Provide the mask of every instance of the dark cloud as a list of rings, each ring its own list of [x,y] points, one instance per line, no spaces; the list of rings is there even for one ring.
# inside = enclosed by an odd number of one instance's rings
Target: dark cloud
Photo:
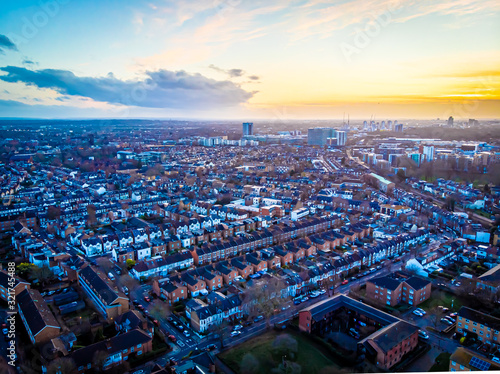
[[[212,64],[208,66],[210,68],[221,73],[226,74],[231,78],[240,77],[244,75],[245,73],[245,71],[241,69],[230,69],[226,70]]]
[[[228,73],[230,77],[239,77],[243,75],[244,73],[245,72],[241,69],[231,69],[226,72]]]
[[[261,79],[259,77],[255,75],[252,75],[247,77],[251,80],[257,80]]]
[[[20,67],[9,66],[0,68],[6,74],[0,76],[0,80],[13,83],[22,83],[40,88],[52,89],[64,95],[87,97],[96,101],[133,106],[153,108],[176,108],[207,109],[216,107],[233,106],[245,102],[252,97],[253,93],[248,92],[232,82],[212,80],[199,74],[190,74],[184,71],[170,71],[166,70],[150,71],[145,72],[146,77],[141,80],[119,80],[112,73],[104,77],[79,77],[70,71],[53,69],[33,70]]]
[[[17,51],[17,47],[16,46],[7,36],[0,34],[0,54],[3,54],[5,50],[12,50]]]
[[[25,58],[22,63],[25,65],[38,65],[37,63],[27,58]]]

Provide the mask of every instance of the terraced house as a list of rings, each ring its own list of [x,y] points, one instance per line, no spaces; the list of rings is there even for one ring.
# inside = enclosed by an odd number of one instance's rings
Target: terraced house
[[[27,331],[32,343],[35,344],[46,342],[54,338],[58,337],[61,329],[57,321],[52,313],[49,309],[47,304],[39,292],[40,291],[35,290],[26,289],[17,296],[17,300],[19,315]]]
[[[477,339],[481,341],[491,341],[496,343],[500,343],[500,319],[467,307],[462,307],[458,312],[456,331],[462,333],[473,334],[477,335]]]
[[[100,274],[90,266],[88,266],[81,270],[78,276],[79,283],[96,308],[106,320],[111,320],[129,310],[129,299],[123,294],[112,286],[110,282],[104,275]]]

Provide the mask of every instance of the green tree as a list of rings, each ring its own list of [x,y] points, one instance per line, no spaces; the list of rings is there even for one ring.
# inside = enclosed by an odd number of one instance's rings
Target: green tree
[[[128,270],[129,270],[135,266],[136,265],[136,261],[132,259],[128,259],[127,258],[126,263]]]
[[[23,262],[25,263],[21,263],[16,266],[17,272],[18,275],[25,278],[26,277],[28,277],[35,268],[37,268],[38,267],[34,264],[30,263]]]

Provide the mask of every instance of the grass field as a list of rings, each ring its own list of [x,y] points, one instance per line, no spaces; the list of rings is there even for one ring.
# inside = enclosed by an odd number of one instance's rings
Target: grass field
[[[447,352],[442,352],[444,353],[439,354],[435,361],[434,365],[430,368],[429,372],[445,372],[449,371],[449,365],[451,354]]]
[[[454,311],[458,311],[463,305],[461,298],[451,293],[439,290],[436,290],[432,292],[431,298],[417,306],[427,311],[433,307],[439,305],[444,306]],[[451,307],[453,303],[453,308]]]
[[[272,350],[272,344],[275,338],[280,334],[288,334],[293,336],[298,342],[298,356],[296,361],[302,368],[302,373],[314,374],[318,374],[324,369],[328,367],[332,372],[336,372],[341,368],[337,364],[325,355],[324,355],[316,344],[306,339],[298,333],[290,331],[278,333],[274,331],[265,333],[219,355],[219,358],[237,373],[241,373],[240,364],[245,354],[250,353],[259,361],[259,369],[255,374],[263,374],[272,373],[272,369],[278,367],[282,358],[274,356]]]

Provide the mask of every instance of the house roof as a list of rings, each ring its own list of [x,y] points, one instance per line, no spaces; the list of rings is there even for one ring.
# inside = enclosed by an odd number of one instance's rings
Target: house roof
[[[397,322],[383,328],[377,331],[368,337],[366,341],[370,344],[374,343],[385,353],[387,353],[393,348],[404,340],[416,333],[418,333],[419,327],[402,320]]]
[[[35,336],[46,327],[49,326],[60,329],[60,326],[52,313],[49,309],[47,304],[41,295],[39,291],[26,289],[17,296],[17,301],[19,309],[21,310],[27,324],[33,336]]]
[[[368,281],[369,282],[375,284],[375,285],[386,289],[393,290],[397,289],[401,283],[400,281],[392,278],[388,276],[382,276],[384,277],[374,278]]]
[[[462,306],[458,312],[458,315],[463,318],[468,319],[494,329],[495,330],[500,331],[500,319],[491,316],[473,309]]]

